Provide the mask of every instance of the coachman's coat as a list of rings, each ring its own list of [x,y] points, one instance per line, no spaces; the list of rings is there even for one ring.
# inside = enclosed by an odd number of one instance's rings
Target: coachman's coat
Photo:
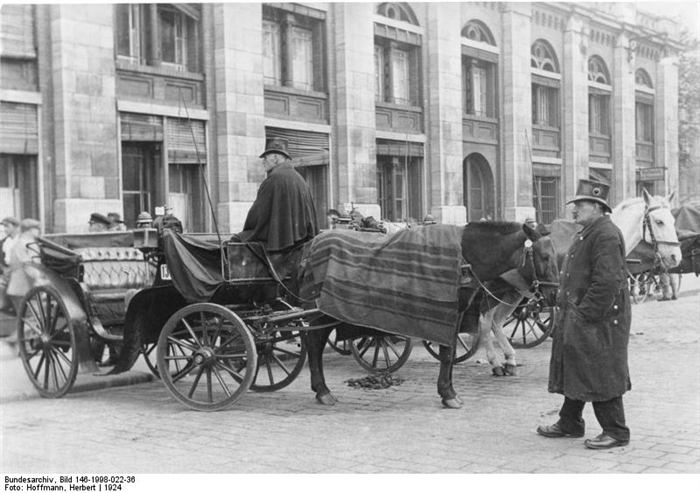
[[[562,394],[569,398],[588,402],[609,400],[622,395],[631,388],[628,366],[628,347],[631,319],[630,297],[627,282],[624,238],[607,214],[586,226],[577,236],[565,256],[560,279],[560,288],[557,300],[558,311],[556,321],[550,366],[549,392]]]
[[[316,236],[318,229],[314,203],[307,184],[303,177],[288,163],[284,163],[269,172],[267,177],[260,186],[256,199],[251,208],[246,219],[243,230],[238,236],[244,241],[252,242],[257,241],[264,243],[268,252],[273,252],[286,250],[296,246]]]

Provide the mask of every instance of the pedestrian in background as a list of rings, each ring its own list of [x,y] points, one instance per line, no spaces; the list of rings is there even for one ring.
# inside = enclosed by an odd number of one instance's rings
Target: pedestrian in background
[[[108,231],[125,231],[127,230],[126,226],[119,213],[113,212],[107,213],[107,217],[111,223],[108,227]]]
[[[584,227],[574,240],[564,259],[557,302],[558,311],[550,361],[549,392],[563,394],[564,402],[559,413],[560,419],[552,425],[540,426],[536,431],[547,438],[570,437],[582,437],[586,431],[582,413],[586,402],[592,402],[595,415],[604,432],[596,438],[585,440],[585,446],[592,449],[606,449],[627,445],[630,439],[630,429],[626,426],[622,395],[631,388],[628,365],[628,347],[631,319],[630,298],[627,280],[624,238],[609,216],[611,209],[607,202],[609,187],[604,184],[581,179],[576,196],[572,200],[574,221]]]
[[[9,264],[9,254],[10,250],[20,233],[20,221],[14,217],[5,217],[1,223],[4,228],[5,237],[0,242],[0,274],[6,270]]]

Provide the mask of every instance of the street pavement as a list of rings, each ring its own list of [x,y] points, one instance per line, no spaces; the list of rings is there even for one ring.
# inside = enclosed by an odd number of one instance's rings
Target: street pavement
[[[337,473],[427,474],[478,473],[501,474],[545,473],[608,474],[627,473],[700,474],[700,280],[693,275],[685,274],[678,301],[660,302],[653,300],[634,306],[629,352],[632,390],[623,398],[632,435],[630,445],[606,451],[590,451],[583,446],[584,439],[547,439],[536,434],[537,425],[554,423],[563,397],[546,392],[551,341],[517,352],[519,374],[515,377],[493,377],[482,350],[454,369],[455,387],[465,404],[461,410],[443,409],[436,391],[438,364],[418,342],[406,365],[395,374],[405,382],[385,390],[367,390],[348,387],[346,380],[367,375],[352,357],[325,352],[326,380],[340,402],[332,408],[319,405],[310,389],[308,368],[288,388],[272,393],[248,393],[230,409],[214,413],[194,412],[175,401],[159,380],[99,390],[83,389],[56,400],[42,399],[30,386],[19,359],[4,351],[0,364],[0,469],[3,473],[52,474],[85,472],[142,474]],[[586,438],[593,438],[601,432],[590,405],[585,410]],[[132,373],[137,379],[148,371],[140,361]]]

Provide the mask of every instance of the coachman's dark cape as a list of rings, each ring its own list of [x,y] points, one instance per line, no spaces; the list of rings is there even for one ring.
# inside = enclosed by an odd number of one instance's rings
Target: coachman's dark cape
[[[307,184],[303,177],[287,162],[270,172],[259,188],[256,199],[251,208],[246,219],[243,230],[239,235],[240,239],[247,242],[263,242],[268,252],[282,251],[291,248],[311,239],[318,233],[318,228],[314,203]]]

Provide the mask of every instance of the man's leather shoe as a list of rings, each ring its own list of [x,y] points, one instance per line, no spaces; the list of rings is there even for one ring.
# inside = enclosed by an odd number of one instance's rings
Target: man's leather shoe
[[[629,440],[625,441],[620,440],[616,439],[609,435],[604,433],[593,439],[585,440],[584,445],[588,448],[597,450],[615,448],[613,447],[625,446],[629,444]]]
[[[577,432],[573,433],[569,433],[562,430],[558,423],[558,422],[551,425],[542,425],[537,428],[537,433],[543,436],[550,438],[557,438],[564,437],[579,438],[584,436],[584,431]]]

